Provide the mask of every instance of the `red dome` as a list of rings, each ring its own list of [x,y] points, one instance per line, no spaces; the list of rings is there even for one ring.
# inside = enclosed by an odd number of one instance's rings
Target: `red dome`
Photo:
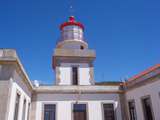
[[[64,22],[64,23],[60,25],[60,29],[63,30],[64,27],[73,25],[81,27],[83,30],[84,28],[83,24],[79,23],[81,22],[76,22],[74,16],[70,16],[69,19],[69,21],[68,22]]]

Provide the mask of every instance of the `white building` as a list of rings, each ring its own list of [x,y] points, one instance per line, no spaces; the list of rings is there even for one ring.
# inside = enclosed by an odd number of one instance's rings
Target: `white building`
[[[84,26],[80,23],[75,21],[74,17],[72,15],[67,22],[63,23],[60,27],[61,31],[61,38],[58,42],[53,54],[53,68],[55,71],[56,77],[55,81],[56,81],[55,85],[46,86],[37,84],[37,80],[35,85],[32,84],[23,67],[17,55],[15,50],[9,49],[0,49],[0,120],[160,120],[160,113],[159,115],[160,107],[160,65],[157,65],[129,79],[129,80],[123,83],[119,82],[112,82],[96,83],[94,79],[94,67],[93,62],[96,56],[94,50],[89,49],[87,43],[83,37]]]

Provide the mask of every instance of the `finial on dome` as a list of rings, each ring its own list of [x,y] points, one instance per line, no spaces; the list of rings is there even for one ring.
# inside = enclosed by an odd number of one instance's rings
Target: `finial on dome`
[[[70,22],[74,22],[75,21],[75,17],[74,16],[70,16],[69,19]]]

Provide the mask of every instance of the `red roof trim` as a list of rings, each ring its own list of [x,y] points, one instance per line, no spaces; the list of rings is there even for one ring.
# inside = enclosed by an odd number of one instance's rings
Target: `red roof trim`
[[[83,30],[84,28],[84,27],[81,23],[77,22],[66,22],[64,23],[60,25],[60,27],[61,31],[64,27],[73,25],[81,27]]]
[[[154,66],[149,68],[149,69],[146,70],[128,79],[128,81],[131,81],[139,78],[151,72],[160,67],[160,64],[158,64]]]
[[[74,16],[70,16],[69,19],[69,21],[68,22],[64,22],[64,23],[60,25],[60,27],[61,31],[64,27],[73,25],[81,27],[83,30],[84,28],[83,24],[79,23],[81,22],[76,22]]]

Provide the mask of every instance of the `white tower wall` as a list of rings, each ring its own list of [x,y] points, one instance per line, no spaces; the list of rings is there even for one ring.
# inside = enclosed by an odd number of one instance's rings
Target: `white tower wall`
[[[93,82],[92,83],[93,79],[92,75],[91,73],[93,68],[92,67],[88,67],[90,66],[86,63],[63,63],[58,67],[56,67],[56,70],[58,73],[56,77],[58,79],[57,81],[57,85],[72,85],[72,66],[78,66],[78,82],[79,84],[77,85],[91,85]]]

